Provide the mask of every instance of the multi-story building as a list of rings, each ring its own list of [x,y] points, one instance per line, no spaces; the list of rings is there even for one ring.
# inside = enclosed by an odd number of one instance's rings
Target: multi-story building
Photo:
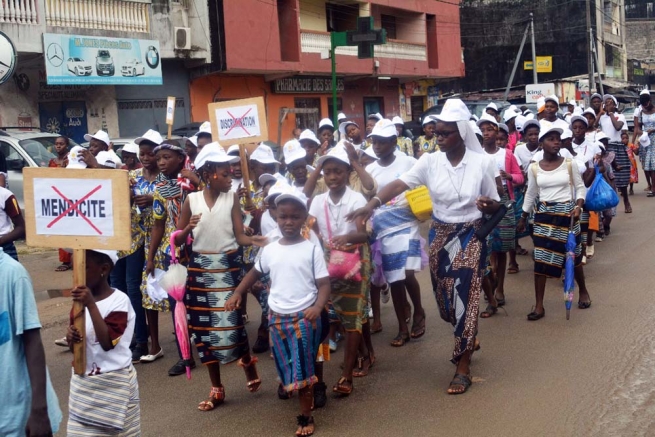
[[[113,137],[139,135],[148,127],[165,131],[166,97],[177,96],[175,126],[191,121],[188,66],[210,62],[209,35],[205,33],[200,17],[206,20],[208,2],[189,0],[0,0],[0,30],[12,40],[18,54],[13,80],[0,85],[0,126],[35,126],[65,134],[80,142],[84,133],[104,128]]]
[[[330,48],[330,31],[356,30],[358,17],[374,17],[375,28],[384,28],[387,32],[387,44],[375,47],[375,56],[371,59],[357,59],[357,47],[341,47],[336,50],[338,101],[338,110],[361,124],[368,114],[379,112],[388,117],[399,115],[408,120],[418,116],[427,107],[436,102],[440,81],[464,76],[464,65],[461,51],[458,1],[408,0],[327,1],[323,0],[218,0],[209,2],[209,24],[212,46],[212,63],[192,70],[190,89],[193,120],[208,119],[207,105],[212,102],[241,98],[265,96],[270,139],[275,142],[288,140],[294,127],[315,128],[320,118],[332,116],[330,71],[332,62],[326,55]],[[300,108],[312,110],[302,114],[286,113],[285,108]]]

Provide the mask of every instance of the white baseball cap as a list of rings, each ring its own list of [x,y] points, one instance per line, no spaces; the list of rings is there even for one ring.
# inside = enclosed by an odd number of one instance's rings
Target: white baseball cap
[[[544,98],[544,106],[546,102],[550,101],[554,102],[559,108],[559,98],[555,95],[549,95]]]
[[[601,131],[596,134],[595,139],[598,143],[599,142],[602,140],[609,140],[609,137],[603,132]]]
[[[387,138],[397,136],[397,132],[396,128],[394,124],[391,120],[385,119],[380,119],[375,125],[370,133],[367,137],[377,136]]]
[[[353,125],[359,128],[358,124],[353,121],[345,121],[339,124],[339,131],[341,134],[342,135],[346,135],[346,129],[349,125]]]
[[[573,115],[570,120],[571,127],[575,121],[580,121],[584,123],[586,127],[587,125],[588,127],[588,122],[586,118],[584,116],[578,115]]]
[[[368,115],[367,119],[369,119],[373,118],[378,120],[379,121],[383,119],[384,117],[379,113],[373,113]]]
[[[322,127],[328,126],[334,130],[334,125],[332,121],[328,118],[323,118],[319,123],[318,129],[321,130]]]
[[[640,95],[649,95],[650,97],[650,90],[647,88],[643,89],[640,93]]]
[[[106,131],[100,130],[93,134],[94,135],[89,134],[85,134],[84,137],[85,140],[90,142],[93,139],[99,140],[108,146],[111,142],[109,136]]]
[[[489,123],[495,126],[498,126],[498,123],[496,119],[492,116],[490,114],[484,113],[476,123],[478,127],[485,123]]]
[[[542,111],[545,105],[545,97],[542,96],[538,98],[537,103],[537,109],[538,113]]]
[[[501,130],[505,132],[507,134],[509,134],[509,129],[507,125],[503,123],[499,123],[498,126],[499,130]]]
[[[279,161],[275,160],[274,154],[271,148],[265,144],[261,143],[255,150],[252,154],[250,160],[259,162],[263,164],[280,164]]]
[[[106,250],[94,249],[90,249],[91,251],[103,254],[108,256],[114,265],[115,265],[119,258],[116,250]]]
[[[561,139],[563,140],[567,139],[572,138],[573,134],[571,130],[567,128],[568,129],[563,129],[563,131],[561,135]]]
[[[122,148],[122,153],[132,153],[138,155],[139,153],[139,146],[132,142],[130,142],[125,144]]]
[[[422,122],[422,126],[424,126],[427,124],[432,123],[436,123],[437,119],[436,119],[435,115],[428,115],[424,117]]]
[[[202,168],[207,162],[220,163],[231,163],[239,161],[239,157],[228,155],[224,148],[217,142],[212,142],[203,147],[201,151],[198,154],[194,162],[195,168],[198,169]]]
[[[436,119],[445,122],[451,122],[466,121],[470,120],[471,116],[470,110],[468,108],[461,99],[455,98],[450,98],[452,99],[447,99],[442,110],[440,114],[434,116]]]
[[[150,141],[158,145],[161,145],[164,141],[164,140],[159,132],[158,132],[154,130],[150,129],[140,137],[136,138],[134,142],[138,145],[143,141],[146,140]]]
[[[521,132],[523,128],[524,123],[527,121],[527,118],[521,114],[520,114],[516,116],[515,125],[518,132]]]
[[[503,115],[503,121],[506,123],[519,115],[519,113],[514,111],[510,109],[506,110]]]
[[[197,142],[198,138],[197,135],[194,135],[190,137],[184,137],[182,138],[183,144],[182,143],[183,148],[185,146],[187,141],[191,142],[195,147],[198,147]]]
[[[374,150],[373,147],[367,147],[363,152],[370,157],[376,160],[379,159]]]
[[[112,156],[112,154],[108,151],[101,151],[95,157],[98,164],[108,167],[112,168],[116,168],[116,163]]]
[[[572,100],[568,102],[568,105],[575,106],[577,106],[577,102],[574,100]]]
[[[508,111],[515,112],[519,113],[517,112],[519,111],[517,106],[513,104],[508,108]]]
[[[202,135],[200,134],[212,135],[211,123],[208,121],[204,121],[199,127],[199,131],[194,135],[198,136]]]
[[[307,210],[307,203],[308,199],[301,191],[293,187],[286,182],[278,181],[269,191],[269,197],[272,190],[274,193],[272,194],[278,194],[275,200],[276,207],[281,201],[289,199],[293,200],[300,204]],[[274,187],[279,184],[283,184],[281,186],[274,190]]]
[[[404,125],[404,120],[399,116],[394,116],[392,120],[392,123],[395,125]]]
[[[498,107],[494,102],[490,102],[485,108],[485,112],[487,109],[491,109],[497,112],[500,112],[498,111]]]
[[[285,162],[288,165],[297,160],[306,158],[306,151],[302,147],[299,140],[291,140],[284,144],[283,151]]]
[[[87,168],[87,164],[82,160],[82,156],[80,154],[81,151],[86,150],[80,146],[75,146],[68,152],[68,163],[66,168],[71,169],[83,169]]]
[[[596,114],[593,108],[589,107],[583,112],[583,116],[585,114],[589,114],[594,116],[595,118],[596,116]]]
[[[278,181],[277,177],[273,175],[268,173],[264,173],[258,178],[259,183],[262,187],[267,183],[272,181],[274,183]],[[270,190],[269,193],[270,195]]]
[[[240,156],[240,146],[237,144],[229,146],[227,152],[228,155],[232,155],[236,154],[236,156]],[[248,149],[244,148],[246,155],[248,154],[247,150]]]
[[[552,132],[556,132],[560,134],[560,136],[561,136],[563,132],[563,128],[553,127],[548,127],[550,128],[542,129],[540,132],[539,137],[539,141],[540,141],[547,135]]]
[[[469,120],[469,124],[476,135],[482,136],[482,133],[480,129],[477,124],[473,120]]]
[[[647,132],[643,132],[640,136],[639,138],[639,142],[641,146],[646,147],[650,146],[650,141],[649,136]]]
[[[297,141],[308,140],[312,141],[319,145],[320,145],[320,142],[312,130],[308,129],[304,129],[306,130],[302,131]]]
[[[337,117],[338,122],[339,121],[347,119],[346,115],[343,113],[339,113]]]
[[[541,126],[538,121],[533,118],[532,119],[528,119],[523,123],[522,130],[523,132],[530,127],[536,127],[541,130]]]
[[[344,163],[349,166],[350,164],[350,160],[347,152],[343,144],[341,142],[333,148],[328,151],[328,153],[320,157],[317,162],[317,165],[321,165],[325,163],[328,159],[335,159],[340,161]]]

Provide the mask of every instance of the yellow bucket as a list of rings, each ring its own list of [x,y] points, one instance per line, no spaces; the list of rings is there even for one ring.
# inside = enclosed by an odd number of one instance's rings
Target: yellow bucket
[[[432,204],[430,195],[427,186],[421,186],[411,190],[407,191],[405,195],[413,214],[417,217],[418,220],[423,221],[430,219],[432,212]]]

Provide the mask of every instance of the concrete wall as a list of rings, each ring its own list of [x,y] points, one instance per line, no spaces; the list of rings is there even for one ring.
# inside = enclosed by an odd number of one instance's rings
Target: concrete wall
[[[631,21],[626,22],[626,38],[627,58],[634,59],[651,62],[655,61],[655,32],[655,20]]]

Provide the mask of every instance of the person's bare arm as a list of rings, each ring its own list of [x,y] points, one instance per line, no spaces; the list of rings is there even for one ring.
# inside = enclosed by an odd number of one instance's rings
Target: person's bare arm
[[[22,214],[19,214],[11,218],[14,227],[12,231],[0,237],[0,245],[11,243],[24,237],[25,235],[25,223],[24,218]]]
[[[364,168],[359,161],[359,157],[356,150],[352,144],[348,142],[343,142],[346,150],[352,167],[358,175],[364,189],[371,191],[374,189],[374,181],[372,177]]]
[[[161,219],[155,219],[151,231],[151,238],[147,262],[146,265],[146,274],[150,275],[154,273],[154,259],[157,252],[165,231],[165,217]]]
[[[23,331],[22,338],[26,363],[31,386],[32,400],[30,415],[27,424],[27,434],[31,437],[52,436],[52,432],[47,409],[46,382],[47,384],[45,353],[40,334],[40,328]]]
[[[616,114],[612,112],[608,114],[615,130],[619,131],[623,128],[624,122],[619,120]]]
[[[317,182],[321,176],[322,164],[318,164],[312,173],[310,173],[308,177],[304,187],[303,192],[308,199],[312,197],[316,186]]]

